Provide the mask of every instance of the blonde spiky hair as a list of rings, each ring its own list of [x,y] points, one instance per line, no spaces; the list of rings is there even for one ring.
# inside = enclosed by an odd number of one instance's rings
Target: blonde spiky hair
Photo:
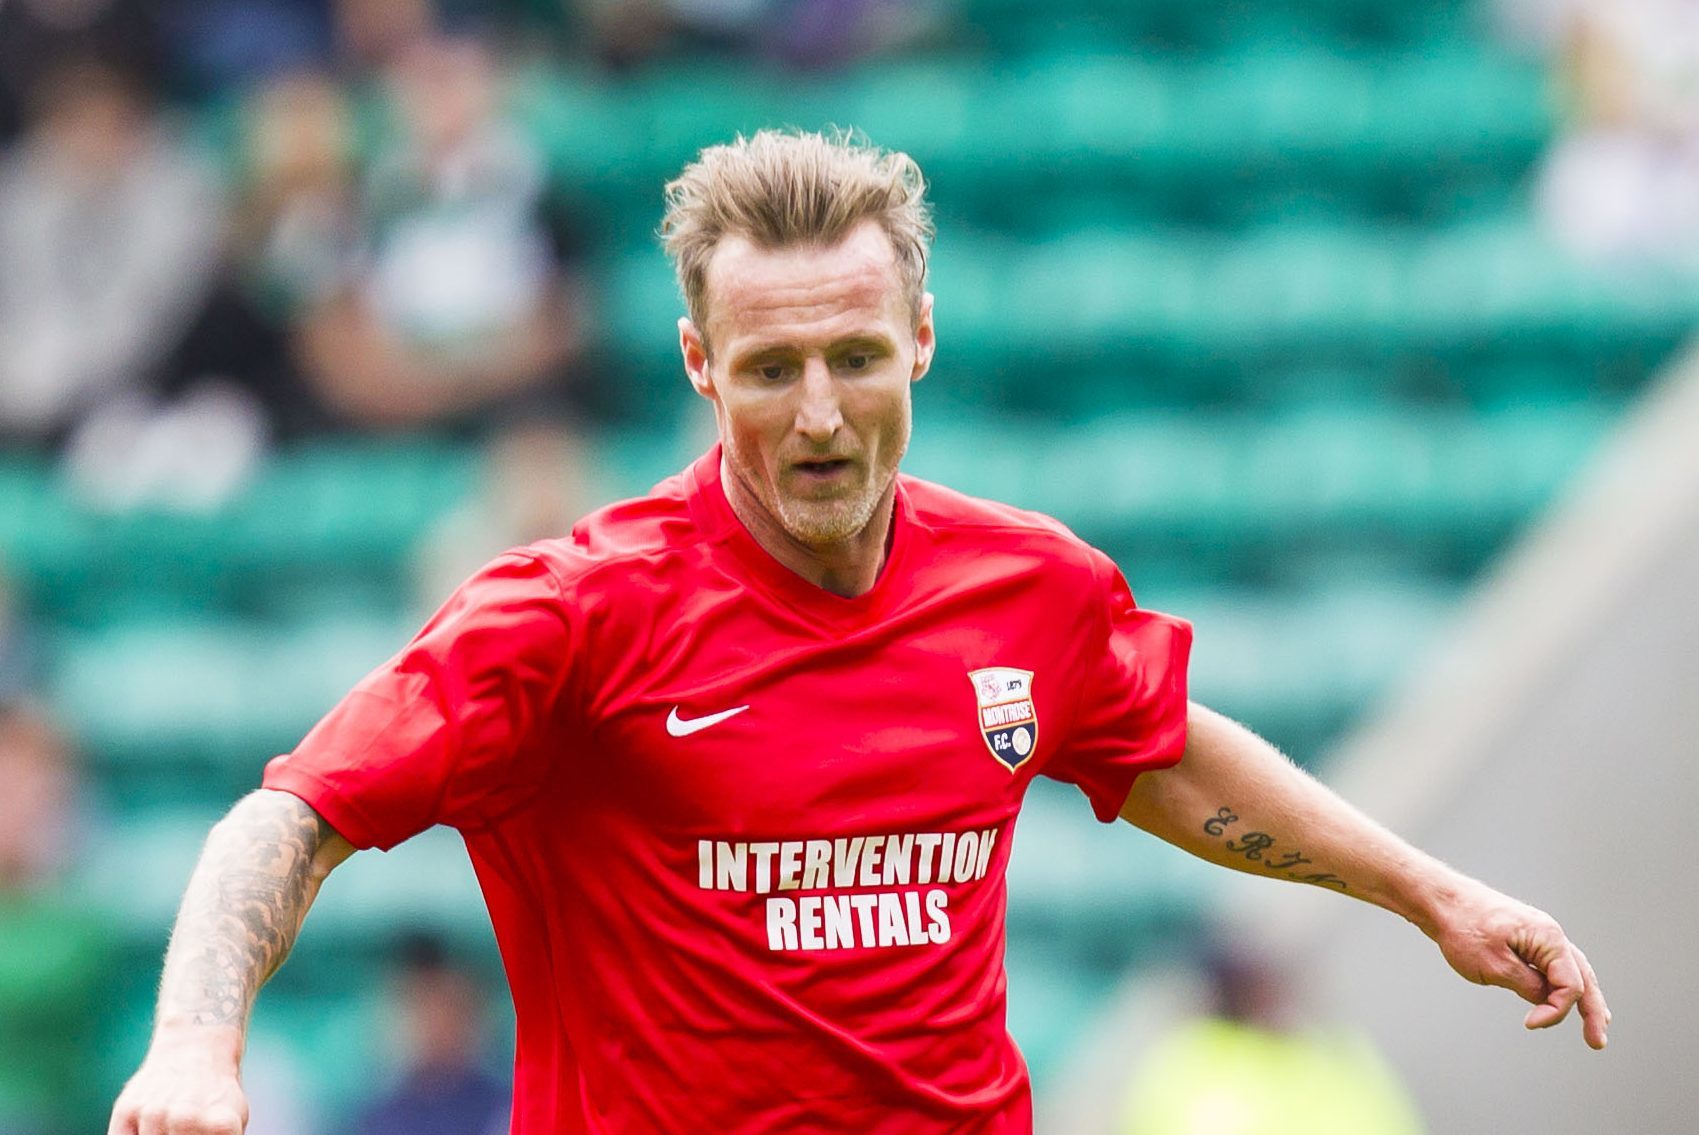
[[[762,248],[836,244],[864,219],[878,221],[891,242],[913,315],[918,320],[924,293],[928,255],[934,231],[920,167],[905,153],[886,151],[849,131],[818,132],[762,130],[750,137],[707,148],[665,187],[666,209],[660,230],[664,249],[673,262],[691,321],[706,335],[706,271],[713,252],[724,235],[741,234]]]

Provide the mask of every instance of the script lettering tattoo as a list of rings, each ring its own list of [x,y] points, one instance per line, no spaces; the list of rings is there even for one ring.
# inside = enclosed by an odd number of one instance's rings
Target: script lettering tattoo
[[[173,934],[161,996],[161,1009],[197,1024],[244,1024],[260,986],[276,971],[293,945],[315,890],[312,869],[314,854],[335,833],[306,803],[281,793],[256,793],[238,804],[210,836],[200,864],[192,878]]]
[[[1224,833],[1226,825],[1235,822],[1240,818],[1228,808],[1222,806],[1217,814],[1204,822],[1203,827],[1206,833],[1212,836],[1220,836]]]
[[[1332,887],[1345,891],[1350,889],[1344,880],[1329,872],[1304,873],[1294,869],[1301,865],[1313,865],[1313,861],[1298,849],[1273,851],[1276,841],[1268,832],[1248,831],[1240,835],[1222,840],[1224,848],[1269,871],[1278,873],[1291,880]],[[1204,821],[1203,828],[1208,835],[1219,837],[1226,836],[1230,827],[1241,819],[1230,807],[1221,807],[1215,814]]]
[[[1301,864],[1313,862],[1299,852],[1291,852],[1285,854],[1282,859],[1268,861],[1267,866],[1272,870],[1286,869]]]
[[[1273,845],[1274,840],[1264,832],[1249,832],[1239,841],[1228,840],[1224,843],[1228,850],[1241,854],[1249,860],[1261,863],[1264,851]]]

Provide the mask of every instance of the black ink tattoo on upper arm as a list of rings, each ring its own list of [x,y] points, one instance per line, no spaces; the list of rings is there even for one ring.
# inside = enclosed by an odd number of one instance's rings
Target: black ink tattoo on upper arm
[[[1337,888],[1343,892],[1349,889],[1345,881],[1331,872],[1304,872],[1297,869],[1303,865],[1313,865],[1313,861],[1297,849],[1274,852],[1275,839],[1267,833],[1259,831],[1247,831],[1234,838],[1225,838],[1221,844],[1226,850],[1290,880]],[[1230,828],[1241,819],[1231,808],[1224,806],[1204,821],[1202,827],[1206,834],[1219,838],[1227,835]]]

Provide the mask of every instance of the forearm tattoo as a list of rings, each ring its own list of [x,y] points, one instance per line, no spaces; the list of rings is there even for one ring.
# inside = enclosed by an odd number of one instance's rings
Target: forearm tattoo
[[[1205,820],[1202,826],[1206,834],[1220,839],[1225,850],[1272,873],[1296,881],[1348,890],[1346,882],[1333,873],[1305,871],[1304,866],[1313,866],[1313,861],[1297,849],[1276,849],[1276,840],[1266,833],[1259,831],[1234,832],[1234,826],[1240,823],[1240,818],[1230,807],[1220,807],[1214,815]]]
[[[334,832],[313,809],[294,797],[279,793],[258,793],[242,801],[213,832],[190,883],[173,933],[161,991],[160,1012],[199,1024],[233,1024],[244,1027],[259,987],[276,971],[291,948],[316,890],[313,869],[314,855]]]

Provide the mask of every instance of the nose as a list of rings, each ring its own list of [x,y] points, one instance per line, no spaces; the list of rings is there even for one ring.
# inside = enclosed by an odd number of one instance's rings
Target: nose
[[[800,388],[800,401],[797,408],[796,430],[811,442],[823,443],[831,440],[843,423],[836,385],[824,360],[815,358],[807,360]]]

